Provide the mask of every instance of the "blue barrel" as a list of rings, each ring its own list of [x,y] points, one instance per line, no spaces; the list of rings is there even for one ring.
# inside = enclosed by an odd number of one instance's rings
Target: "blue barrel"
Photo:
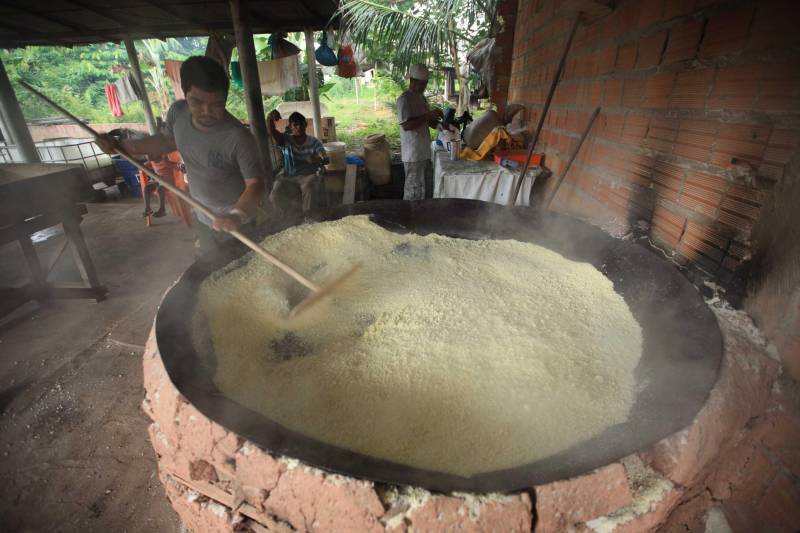
[[[123,178],[131,194],[136,197],[141,197],[142,193],[139,178],[139,170],[131,163],[117,156],[112,158],[113,164],[116,169]]]

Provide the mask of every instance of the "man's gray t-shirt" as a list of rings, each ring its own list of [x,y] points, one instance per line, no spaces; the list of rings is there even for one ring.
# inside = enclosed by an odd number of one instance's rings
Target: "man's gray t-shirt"
[[[428,125],[424,124],[414,130],[406,130],[400,127],[401,153],[402,162],[417,162],[431,159],[431,140]],[[424,115],[430,110],[424,95],[407,90],[397,99],[397,107],[399,123],[401,124],[412,118]]]
[[[172,105],[168,111],[166,123],[167,133],[173,136],[178,150],[185,164],[191,195],[214,212],[218,214],[224,214],[235,205],[245,188],[244,180],[263,176],[255,140],[247,128],[227,112],[221,124],[209,132],[200,131],[193,126],[187,100],[179,100]],[[197,212],[199,220],[210,225],[210,221]]]

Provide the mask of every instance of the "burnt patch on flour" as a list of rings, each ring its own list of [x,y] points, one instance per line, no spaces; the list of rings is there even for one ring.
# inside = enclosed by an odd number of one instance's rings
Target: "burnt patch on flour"
[[[354,336],[358,337],[362,337],[370,326],[375,323],[376,319],[374,315],[364,313],[357,316],[355,322],[354,332]]]
[[[405,241],[394,246],[392,250],[393,254],[406,257],[412,257],[429,259],[431,255],[431,249],[430,245],[420,245],[414,244],[408,241]]]
[[[294,358],[303,357],[311,353],[311,346],[305,342],[293,332],[287,332],[282,335],[275,338],[270,341],[270,348],[274,358],[278,361],[287,361]]]

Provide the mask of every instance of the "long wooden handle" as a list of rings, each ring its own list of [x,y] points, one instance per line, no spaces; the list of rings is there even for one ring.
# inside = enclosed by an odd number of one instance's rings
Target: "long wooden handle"
[[[587,124],[581,136],[575,149],[571,155],[563,172],[554,186],[553,191],[544,205],[545,209],[549,209],[549,208],[559,189],[562,183],[570,169],[591,129],[593,124],[601,109],[600,106],[596,107]]]
[[[569,36],[561,57],[555,74],[552,80],[544,106],[539,118],[523,168],[520,175],[520,178],[509,200],[509,207],[515,205],[527,171],[531,157],[537,144],[544,122],[549,110],[553,96],[564,68],[566,59],[583,14],[579,12],[575,19]]]
[[[217,215],[204,205],[173,185],[137,160],[120,147],[116,147],[118,154],[148,176],[156,181],[178,197],[186,202],[209,218],[214,219]],[[312,291],[318,292],[320,287],[297,272],[259,245],[238,231],[227,231],[233,236],[281,270]],[[64,115],[69,118],[85,131],[96,139],[100,136],[96,131],[65,109],[24,81],[20,80],[21,85],[36,95]]]

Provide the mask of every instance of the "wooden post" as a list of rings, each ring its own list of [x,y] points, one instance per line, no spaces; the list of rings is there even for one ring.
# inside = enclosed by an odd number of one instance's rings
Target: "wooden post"
[[[306,45],[306,53],[309,79],[310,97],[312,104],[314,129],[315,137],[321,140],[321,121],[320,100],[318,80],[316,74],[316,61],[314,49],[314,31],[310,28],[304,29]]]
[[[270,191],[274,180],[274,173],[271,160],[271,145],[267,129],[259,78],[257,63],[252,31],[249,20],[246,0],[230,0],[231,11],[243,82],[246,102],[251,131],[255,137],[264,174],[266,191]]]
[[[16,146],[23,163],[39,163],[40,159],[31,135],[3,64],[0,59],[0,123],[4,124],[3,133],[7,143]]]
[[[144,111],[145,119],[149,133],[153,136],[157,131],[157,127],[150,103],[140,66],[137,52],[135,48],[133,40],[128,36],[124,36],[124,42],[134,78],[139,86],[141,93],[141,104]]]

